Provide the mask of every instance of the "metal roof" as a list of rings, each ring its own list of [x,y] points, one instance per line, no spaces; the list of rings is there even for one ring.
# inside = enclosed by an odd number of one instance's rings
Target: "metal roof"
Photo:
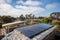
[[[3,23],[2,27],[9,25],[13,25],[14,24],[26,22],[27,21],[15,21],[15,22],[4,24]]]
[[[54,26],[52,25],[46,24],[40,23],[42,24],[37,24],[29,26],[27,26],[20,28],[15,29],[21,32],[26,36],[30,38],[32,38],[37,35],[50,28]]]

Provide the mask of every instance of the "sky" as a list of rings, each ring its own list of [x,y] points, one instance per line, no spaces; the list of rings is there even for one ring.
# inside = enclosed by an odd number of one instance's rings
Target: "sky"
[[[38,17],[38,16],[42,16],[47,17],[53,12],[60,12],[60,0],[0,0],[0,14],[1,16],[6,15],[7,16],[8,15],[14,17],[19,17],[22,13],[24,15],[29,14],[33,14]]]

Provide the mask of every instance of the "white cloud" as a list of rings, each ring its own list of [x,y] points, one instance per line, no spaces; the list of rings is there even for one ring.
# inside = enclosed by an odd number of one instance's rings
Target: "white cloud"
[[[11,3],[13,1],[11,0],[6,0],[7,3]]]
[[[0,15],[9,15],[15,17],[19,16],[19,12],[20,14],[19,10],[16,9],[11,6],[12,5],[6,4],[1,4],[0,7]]]
[[[27,1],[23,4],[31,6],[38,6],[42,4],[41,2],[35,1]]]
[[[18,4],[22,4],[25,3],[21,0],[15,2]]]
[[[0,0],[0,4],[3,3],[5,3],[5,0]]]
[[[53,9],[57,7],[59,5],[56,3],[52,3],[54,4],[47,4],[45,8],[48,9]]]
[[[46,10],[43,8],[37,7],[33,7],[29,6],[31,7],[24,6],[20,6],[16,5],[16,8],[15,8],[9,4],[6,3],[5,0],[2,1],[2,0],[0,2],[0,15],[9,15],[15,17],[17,17],[21,15],[22,14],[26,15],[24,14],[31,14],[29,13],[35,14],[39,12],[42,12]]]
[[[42,2],[36,1],[28,0],[25,2],[24,2],[21,0],[20,0],[15,3],[20,4],[31,6],[38,6],[42,4]]]
[[[23,10],[21,11],[26,11],[28,14],[31,13],[35,14],[37,12],[42,12],[46,10],[43,8],[37,7],[33,7],[29,6],[31,7],[23,6],[16,6],[16,8]]]

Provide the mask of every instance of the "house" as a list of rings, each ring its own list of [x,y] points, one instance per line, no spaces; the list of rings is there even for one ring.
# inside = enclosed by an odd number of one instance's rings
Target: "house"
[[[21,28],[17,28],[12,32],[6,35],[2,40],[7,40],[5,39],[12,40],[42,40],[48,35],[52,32],[54,31],[55,27],[53,27],[53,25],[46,24],[40,23],[41,24],[36,24],[28,26],[23,27]]]

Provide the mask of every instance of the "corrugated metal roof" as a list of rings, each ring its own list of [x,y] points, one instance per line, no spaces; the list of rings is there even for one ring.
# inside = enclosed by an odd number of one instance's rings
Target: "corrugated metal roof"
[[[20,28],[15,29],[21,32],[26,36],[30,38],[32,38],[37,35],[50,28],[54,26],[52,25],[46,24],[40,23],[42,24],[37,24],[29,26],[27,26]]]

